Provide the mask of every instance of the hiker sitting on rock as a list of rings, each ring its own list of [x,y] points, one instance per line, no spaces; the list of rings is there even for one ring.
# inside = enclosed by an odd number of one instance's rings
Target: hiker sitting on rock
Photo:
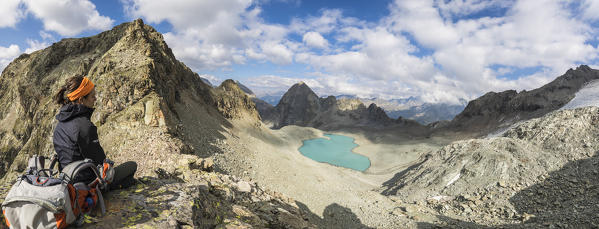
[[[96,92],[93,84],[88,78],[77,75],[66,80],[64,85],[59,90],[54,97],[55,102],[62,106],[56,118],[59,121],[55,128],[53,136],[53,142],[55,150],[58,156],[60,170],[72,162],[87,159],[91,159],[95,164],[100,165],[104,163],[106,158],[104,151],[99,142],[96,126],[90,121],[94,108],[94,104],[96,100]],[[109,187],[111,189],[125,188],[135,184],[134,175],[138,165],[132,161],[128,161],[114,168],[114,177]],[[92,170],[88,169],[87,171],[82,171],[74,180],[88,183],[92,182],[96,177]]]

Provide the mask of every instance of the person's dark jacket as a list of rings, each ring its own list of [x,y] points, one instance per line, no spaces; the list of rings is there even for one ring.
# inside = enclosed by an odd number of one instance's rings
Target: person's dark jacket
[[[70,163],[88,158],[93,160],[95,164],[102,164],[106,157],[105,153],[99,142],[96,126],[89,120],[94,110],[93,108],[89,108],[81,104],[71,104],[62,105],[59,113],[55,118],[59,121],[55,128],[53,136],[53,141],[54,147],[59,159],[59,167],[61,170]],[[81,174],[74,179],[78,181],[92,182],[96,177],[90,169],[79,173]]]

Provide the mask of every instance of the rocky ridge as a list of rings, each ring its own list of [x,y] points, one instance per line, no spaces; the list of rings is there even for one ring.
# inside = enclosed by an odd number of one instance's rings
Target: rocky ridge
[[[160,34],[140,20],[130,23],[125,23],[95,36],[77,39],[64,39],[43,50],[21,55],[5,68],[0,79],[0,86],[4,93],[0,97],[0,146],[1,152],[0,175],[24,170],[26,158],[34,154],[51,155],[53,151],[51,136],[58,105],[53,104],[51,97],[68,77],[79,74],[89,77],[98,86],[96,109],[91,120],[97,125],[102,144],[109,157],[125,160],[134,160],[141,157],[164,158],[164,166],[173,160],[164,157],[163,149],[173,154],[188,153],[210,154],[203,152],[211,139],[218,138],[212,133],[228,123],[226,119],[253,119],[258,123],[259,117],[250,99],[232,82],[225,82],[218,88],[214,89],[200,80],[199,76],[176,59]],[[160,166],[141,164],[141,173],[148,172]],[[202,114],[202,123],[189,113]],[[156,144],[144,144],[151,139]]]
[[[387,181],[381,190],[383,194],[394,196],[404,203],[413,203],[419,211],[441,216],[442,222],[436,222],[443,226],[466,227],[499,226],[514,227],[568,226],[572,227],[596,227],[599,219],[591,212],[596,212],[599,192],[594,189],[597,159],[599,151],[599,107],[586,107],[573,110],[555,111],[543,117],[524,122],[509,130],[501,137],[485,139],[475,139],[455,142],[437,151],[423,155],[419,162]]]
[[[465,109],[452,120],[447,127],[448,130],[455,131],[463,131],[472,132],[480,136],[501,128],[506,128],[519,121],[540,117],[563,106],[573,99],[576,93],[586,84],[594,80],[599,79],[599,70],[592,69],[584,64],[575,69],[570,69],[563,75],[558,77],[551,82],[539,88],[529,91],[516,92],[515,90],[509,90],[497,93],[495,92],[490,92],[476,99],[469,102]]]
[[[0,77],[0,156],[0,175],[3,179],[0,191],[0,197],[5,196],[16,175],[23,173],[28,158],[34,154],[50,156],[54,153],[52,142],[52,131],[59,105],[53,104],[51,97],[68,77],[79,74],[89,77],[97,87],[96,109],[91,119],[98,128],[99,139],[109,158],[119,163],[132,160],[138,163],[137,177],[143,177],[136,191],[124,190],[122,195],[110,194],[107,202],[128,209],[122,216],[118,207],[112,216],[101,217],[98,221],[98,227],[119,227],[149,224],[158,227],[178,228],[182,226],[208,228],[219,226],[230,228],[267,227],[311,227],[301,212],[289,199],[279,194],[269,194],[255,185],[220,173],[200,171],[191,162],[179,167],[181,158],[199,161],[198,156],[206,157],[223,152],[216,144],[229,136],[229,129],[236,120],[253,126],[260,125],[260,118],[251,99],[231,80],[225,81],[216,89],[203,82],[199,76],[177,60],[159,32],[138,19],[133,22],[121,24],[110,30],[91,37],[62,40],[45,49],[22,55],[7,66]],[[177,209],[176,214],[164,210]]]

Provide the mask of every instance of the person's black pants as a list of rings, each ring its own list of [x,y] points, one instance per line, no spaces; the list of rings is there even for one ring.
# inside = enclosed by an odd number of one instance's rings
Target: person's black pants
[[[119,165],[114,168],[115,172],[114,178],[112,182],[109,186],[111,191],[112,190],[126,188],[130,187],[136,183],[134,177],[134,175],[137,169],[137,163],[133,161],[128,161]]]

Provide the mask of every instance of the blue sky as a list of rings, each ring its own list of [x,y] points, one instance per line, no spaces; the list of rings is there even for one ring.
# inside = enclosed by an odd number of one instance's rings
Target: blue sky
[[[0,8],[0,70],[20,54],[44,48],[63,38],[91,36],[121,23],[140,18],[163,34],[177,58],[216,85],[226,78],[237,79],[260,95],[281,94],[293,84],[303,80],[321,96],[345,94],[386,99],[416,97],[426,102],[457,103],[461,98],[470,100],[490,91],[533,89],[543,85],[571,68],[584,64],[598,68],[599,0],[568,1],[564,0],[498,0],[494,1],[468,0],[309,1],[305,0],[169,0],[4,0]]]

